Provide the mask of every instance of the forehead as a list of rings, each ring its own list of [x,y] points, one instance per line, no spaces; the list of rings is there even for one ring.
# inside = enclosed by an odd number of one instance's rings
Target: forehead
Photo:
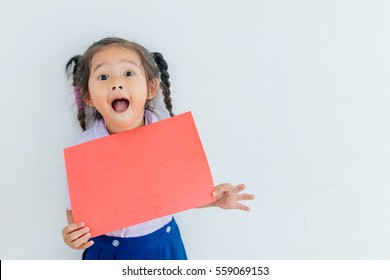
[[[94,54],[91,61],[91,66],[93,67],[97,65],[104,64],[106,63],[109,64],[117,63],[124,60],[132,61],[138,65],[140,65],[140,60],[139,56],[135,50],[119,46],[107,46],[109,47],[105,47]]]

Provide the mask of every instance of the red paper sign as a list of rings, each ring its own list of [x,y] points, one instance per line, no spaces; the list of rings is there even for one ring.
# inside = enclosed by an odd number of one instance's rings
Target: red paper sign
[[[64,149],[65,161],[73,215],[75,222],[84,221],[90,229],[92,237],[157,218],[207,204],[215,201],[212,193],[214,186],[209,166],[191,113],[189,112],[174,117],[132,130],[94,140],[68,148]]]

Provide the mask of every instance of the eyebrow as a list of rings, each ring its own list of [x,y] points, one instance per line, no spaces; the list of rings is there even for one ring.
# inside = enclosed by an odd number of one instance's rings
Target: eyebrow
[[[122,60],[121,59],[120,63],[125,63],[123,62],[127,63],[132,64],[139,68],[141,67],[139,66],[135,63],[136,62],[129,60],[124,60],[126,59]],[[94,68],[92,73],[96,71],[99,68],[106,65],[108,65],[111,63],[102,63],[98,65]]]

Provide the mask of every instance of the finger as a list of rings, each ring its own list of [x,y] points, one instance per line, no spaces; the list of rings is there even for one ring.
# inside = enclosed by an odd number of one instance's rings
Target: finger
[[[90,231],[89,227],[83,227],[68,234],[67,236],[70,242],[71,242],[78,239],[82,236],[89,232]]]
[[[68,237],[70,241],[71,242],[72,242],[78,239],[82,236],[83,236],[89,232],[90,230],[90,228],[89,227],[85,227],[83,228],[82,228],[78,230],[74,231],[69,234],[68,233]]]
[[[88,233],[78,239],[72,242],[72,246],[77,249],[81,249],[81,248],[84,244],[88,243],[91,236],[91,235],[92,234]]]
[[[73,233],[79,229],[77,224],[75,222],[74,224],[70,224],[63,228],[62,233],[64,241],[67,245],[70,245],[70,242],[75,239],[74,235]]]
[[[228,183],[223,183],[225,184],[221,184],[217,186],[216,186],[212,194],[215,198],[216,197],[221,194],[232,189],[232,185]]]
[[[245,189],[246,185],[244,184],[240,184],[232,188],[232,191],[236,193],[240,192]]]
[[[251,209],[251,208],[243,204],[239,203],[236,204],[236,209],[242,210],[245,211],[250,211]]]
[[[88,242],[91,236],[91,234],[90,233],[86,233],[86,234],[82,236],[78,239],[75,240],[71,243],[73,248],[80,249],[81,249],[82,245],[83,245]]]
[[[78,223],[74,223],[70,224],[63,228],[63,235],[65,235],[77,230],[80,228],[84,227],[85,226],[85,222],[80,222]]]
[[[89,241],[81,245],[78,249],[86,249],[90,247],[94,244],[94,241],[92,240]]]
[[[246,200],[254,200],[255,198],[255,196],[251,194],[238,194],[237,197],[237,201]]]

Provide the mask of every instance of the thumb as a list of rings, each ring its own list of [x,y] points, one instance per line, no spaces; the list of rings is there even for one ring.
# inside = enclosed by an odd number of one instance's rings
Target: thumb
[[[232,185],[228,183],[224,183],[222,184],[221,184],[215,187],[215,188],[212,194],[215,198],[216,197],[221,194],[225,192],[230,190],[232,187]]]

